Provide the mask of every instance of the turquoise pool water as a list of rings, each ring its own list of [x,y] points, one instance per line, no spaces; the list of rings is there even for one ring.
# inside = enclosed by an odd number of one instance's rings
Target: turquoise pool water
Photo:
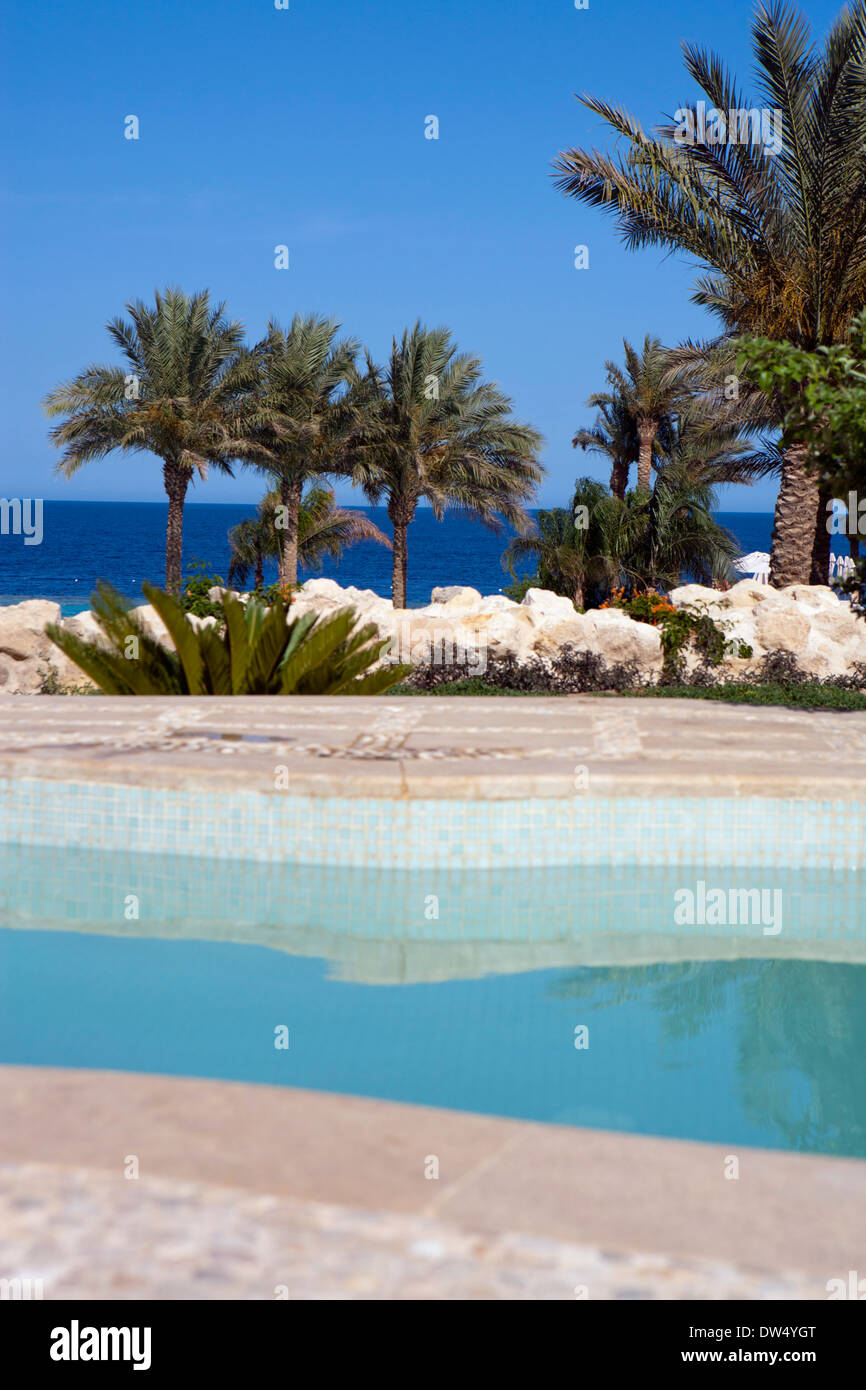
[[[560,1123],[712,1141],[866,1157],[866,917],[859,876],[826,871],[750,874],[749,884],[783,894],[785,926],[773,937],[758,926],[681,925],[674,922],[673,894],[699,876],[726,887],[743,885],[732,871],[621,868],[401,873],[147,855],[123,856],[9,845],[0,850],[0,1062],[129,1070],[299,1086]],[[275,1029],[288,1029],[289,1049],[275,1048]]]

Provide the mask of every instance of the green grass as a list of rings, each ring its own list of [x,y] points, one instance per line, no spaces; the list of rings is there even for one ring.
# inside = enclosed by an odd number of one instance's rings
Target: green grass
[[[620,692],[601,691],[588,693],[624,698],[665,698],[698,699],[730,703],[779,706],[804,709],[853,711],[866,709],[866,693],[819,682],[788,683],[768,682],[760,685],[729,683],[709,687],[688,685],[652,686]],[[524,691],[487,684],[482,677],[472,677],[445,683],[431,690],[418,690],[406,685],[395,686],[388,695],[419,696],[496,696],[501,697],[562,695],[555,691]]]
[[[417,689],[405,684],[396,685],[388,693],[389,698],[394,695],[403,696],[492,696],[513,697],[546,695],[559,696],[562,692],[548,691],[525,691],[488,684],[482,677],[469,677],[448,682],[429,690]]]
[[[837,710],[866,710],[866,693],[832,685],[823,685],[817,682],[789,683],[770,682],[760,685],[729,683],[709,687],[691,686],[650,687],[627,692],[631,698],[688,698],[747,704],[784,706],[789,708]]]

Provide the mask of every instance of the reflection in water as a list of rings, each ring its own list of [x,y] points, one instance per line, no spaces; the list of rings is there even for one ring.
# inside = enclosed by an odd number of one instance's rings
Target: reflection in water
[[[744,885],[733,870],[713,870],[713,883],[782,890],[786,929],[771,938],[752,928],[676,928],[673,895],[706,870],[671,869],[519,871],[440,875],[186,861],[165,856],[65,854],[8,846],[0,852],[0,928],[0,979],[0,1061],[162,1072],[302,1086],[572,1124],[866,1157],[866,916],[856,875],[749,873]],[[281,1023],[291,1029],[291,1050],[276,1052],[272,1030]],[[577,1026],[588,1028],[589,1048],[573,1046]],[[437,898],[438,916],[429,916],[430,894]]]
[[[862,1059],[866,1054],[866,967],[849,967],[822,961],[752,959],[726,963],[683,962],[678,964],[601,968],[563,973],[550,985],[556,999],[598,1000],[600,985],[606,990],[601,1008],[629,1009],[643,1001],[659,1019],[661,1038],[677,1046],[712,1032],[720,1019],[733,1010],[736,1016],[733,1061],[746,1112],[755,1124],[769,1127],[780,1147],[797,1150],[866,1154],[866,1089]]]

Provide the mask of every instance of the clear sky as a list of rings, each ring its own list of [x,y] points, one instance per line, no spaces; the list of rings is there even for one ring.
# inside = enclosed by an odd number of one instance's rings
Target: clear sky
[[[569,0],[297,0],[279,11],[272,0],[43,0],[5,8],[0,98],[4,133],[2,382],[5,427],[0,493],[70,499],[164,500],[159,463],[147,455],[112,456],[65,481],[58,477],[40,401],[49,388],[93,361],[115,360],[103,324],[133,298],[151,298],[155,286],[209,287],[256,339],[272,313],[286,323],[297,310],[333,314],[380,359],[407,322],[446,323],[546,438],[543,505],[564,504],[578,472],[607,477],[602,463],[571,449],[574,428],[592,421],[584,399],[604,385],[603,360],[650,331],[667,343],[711,331],[711,320],[689,302],[690,266],[654,251],[627,253],[610,219],[555,192],[549,163],[566,145],[607,143],[605,129],[573,99],[584,90],[624,104],[650,125],[696,95],[681,63],[682,38],[717,49],[744,80],[751,73],[747,0],[710,7],[628,0],[591,0],[584,11]],[[189,501],[256,501],[264,488],[258,475],[239,469],[236,479],[209,479]],[[769,511],[775,484],[728,490],[723,507]],[[820,40],[840,5],[813,0],[805,7]],[[589,270],[573,268],[575,245],[589,246]],[[274,247],[290,249],[290,269],[274,268]],[[140,119],[140,139],[123,138],[127,115]],[[439,117],[439,140],[425,140],[425,117]]]

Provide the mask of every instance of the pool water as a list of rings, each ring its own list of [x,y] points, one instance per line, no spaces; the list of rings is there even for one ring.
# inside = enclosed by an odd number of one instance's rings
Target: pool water
[[[699,1140],[866,1157],[866,935],[859,887],[852,875],[774,873],[766,878],[786,899],[786,927],[775,937],[758,928],[679,927],[673,921],[672,896],[689,871],[603,870],[436,876],[188,860],[142,855],[126,858],[8,846],[0,852],[0,1062],[150,1072],[305,1087],[520,1118]]]

